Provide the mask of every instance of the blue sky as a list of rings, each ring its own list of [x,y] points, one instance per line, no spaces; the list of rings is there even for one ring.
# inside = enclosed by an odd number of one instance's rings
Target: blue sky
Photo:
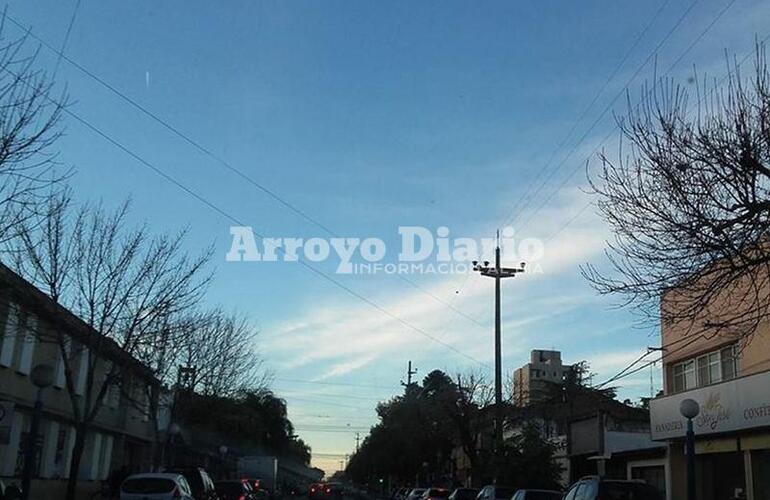
[[[657,341],[655,331],[635,329],[631,315],[595,294],[579,275],[578,264],[600,261],[607,230],[586,205],[584,163],[598,147],[617,148],[611,111],[589,128],[628,82],[634,99],[643,80],[666,73],[683,81],[693,68],[719,78],[724,72],[723,49],[742,56],[752,49],[755,36],[766,37],[770,9],[755,0],[530,2],[298,1],[81,1],[65,51],[68,56],[342,237],[379,237],[397,252],[399,226],[449,227],[453,236],[489,237],[533,187],[538,171],[561,164],[540,192],[513,214],[516,236],[547,239],[540,272],[504,283],[504,367],[508,373],[526,361],[531,348],[557,348],[567,362],[589,360],[599,380],[612,375]],[[61,159],[78,170],[72,182],[80,199],[113,202],[132,197],[134,218],[161,232],[190,227],[189,251],[215,244],[216,279],[207,301],[247,313],[262,331],[259,348],[301,434],[319,454],[313,462],[331,472],[340,465],[336,456],[353,450],[355,434],[373,423],[375,401],[396,394],[410,358],[423,376],[434,367],[456,372],[487,371],[492,361],[492,283],[477,276],[409,275],[419,289],[394,276],[334,276],[335,262],[320,263],[318,268],[401,319],[480,361],[463,358],[296,263],[225,262],[231,222],[168,182],[73,119],[66,120],[66,136],[60,141]],[[56,78],[73,99],[72,111],[260,233],[276,237],[327,237],[323,230],[289,210],[145,116],[66,61],[61,61]],[[8,14],[51,45],[61,46],[77,1],[8,1]],[[620,394],[635,399],[650,392],[649,372],[624,379]],[[558,146],[614,70],[615,75],[560,150]],[[39,66],[53,71],[57,56],[41,48]],[[617,66],[651,19],[654,19],[622,66]],[[21,30],[8,24],[5,35],[15,37]],[[623,112],[623,97],[609,110]]]

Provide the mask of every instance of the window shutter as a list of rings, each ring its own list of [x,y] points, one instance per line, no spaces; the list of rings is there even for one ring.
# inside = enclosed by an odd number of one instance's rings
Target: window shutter
[[[15,303],[10,303],[8,309],[8,313],[5,326],[2,337],[2,341],[0,344],[0,366],[10,367],[13,361],[16,339],[18,335],[19,325],[19,312],[18,307]]]
[[[88,348],[84,346],[79,346],[78,361],[78,367],[77,376],[75,382],[75,393],[80,396],[84,395],[88,373],[90,358],[90,352]]]
[[[29,313],[24,330],[24,336],[22,341],[18,371],[19,372],[25,375],[29,374],[31,370],[34,352],[37,341],[37,317]]]

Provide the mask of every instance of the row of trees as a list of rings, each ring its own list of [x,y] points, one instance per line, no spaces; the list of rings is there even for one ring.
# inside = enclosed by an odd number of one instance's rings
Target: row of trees
[[[268,381],[255,348],[256,327],[244,316],[219,307],[205,308],[204,297],[213,274],[209,267],[211,247],[194,256],[185,251],[185,230],[170,234],[153,234],[147,225],[130,225],[128,200],[113,209],[100,203],[76,203],[67,181],[74,171],[63,167],[53,147],[62,133],[62,116],[68,105],[67,95],[53,95],[53,82],[35,66],[34,54],[27,51],[24,38],[5,42],[0,47],[0,242],[3,262],[48,295],[60,308],[60,326],[38,332],[39,341],[54,344],[59,352],[74,421],[75,437],[66,498],[73,499],[87,436],[111,391],[120,390],[123,400],[148,413],[156,425],[162,402],[151,386],[139,387],[117,363],[106,363],[102,354],[116,349],[142,362],[165,387],[174,386],[179,365],[196,367],[191,390],[220,406],[249,407],[262,418],[252,423],[251,431],[259,427],[272,437],[265,443],[280,451],[289,450],[307,462],[309,448],[295,439],[286,415],[285,403],[266,390]],[[88,325],[90,334],[75,345],[67,332],[63,308],[72,312]],[[76,378],[86,373],[83,395],[76,391]]]
[[[560,468],[553,460],[554,446],[542,438],[540,430],[535,425],[523,425],[520,432],[505,442],[501,463],[493,463],[492,446],[493,421],[491,389],[480,375],[460,375],[454,380],[441,370],[435,370],[426,376],[422,383],[409,385],[403,394],[379,405],[377,411],[381,422],[373,427],[361,446],[349,461],[346,472],[355,482],[368,483],[389,477],[395,484],[427,483],[450,486],[455,480],[453,466],[459,449],[468,462],[472,479],[477,486],[493,479],[493,466],[499,469],[506,485],[549,488],[558,485]]]

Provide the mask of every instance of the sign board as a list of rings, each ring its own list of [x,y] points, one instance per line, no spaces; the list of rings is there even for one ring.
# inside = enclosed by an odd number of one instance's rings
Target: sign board
[[[700,413],[693,421],[695,435],[711,434],[770,426],[770,372],[761,373],[664,397],[653,399],[650,404],[651,426],[652,440],[661,440],[685,437],[686,430],[686,420],[679,412],[680,403],[685,399],[694,399],[700,406]]]
[[[6,401],[0,401],[0,445],[5,445],[9,444],[14,412],[14,404]]]

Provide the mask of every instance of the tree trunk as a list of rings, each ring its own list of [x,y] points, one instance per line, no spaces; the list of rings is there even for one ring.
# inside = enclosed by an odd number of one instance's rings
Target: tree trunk
[[[83,453],[85,448],[85,440],[87,431],[85,423],[78,423],[75,427],[75,441],[72,452],[72,456],[70,462],[70,471],[67,483],[66,500],[75,500],[76,490],[79,475],[79,471]]]

